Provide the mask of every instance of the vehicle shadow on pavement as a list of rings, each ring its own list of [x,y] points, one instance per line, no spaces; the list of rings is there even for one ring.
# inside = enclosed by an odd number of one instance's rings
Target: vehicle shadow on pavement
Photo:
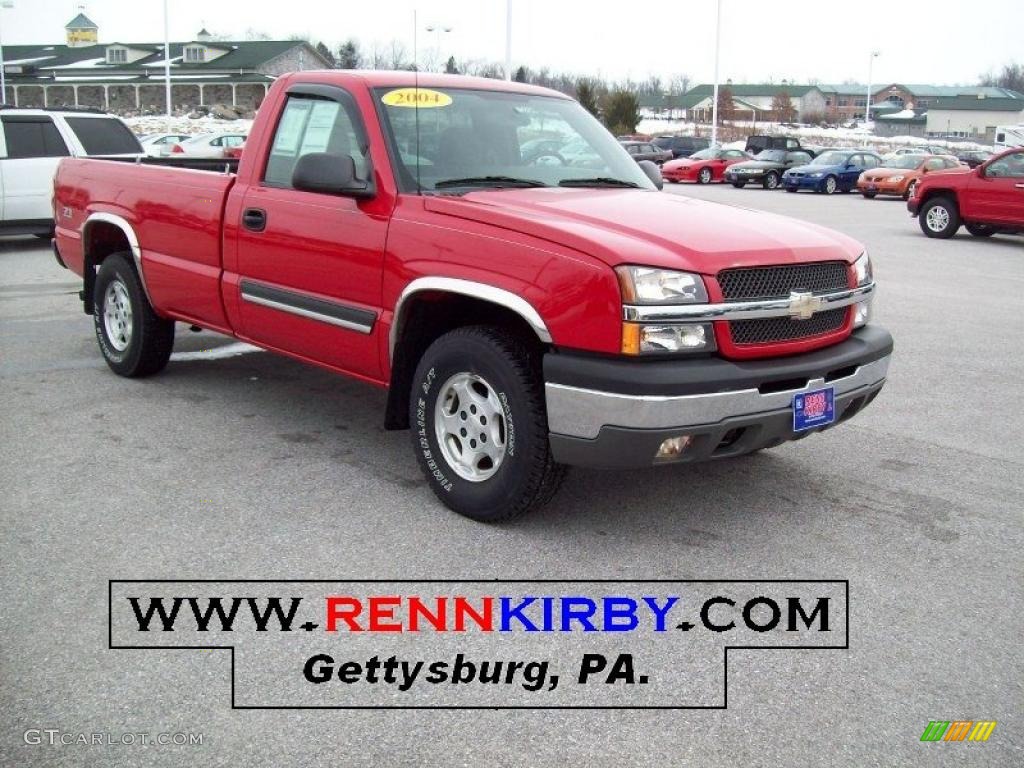
[[[690,465],[684,464],[627,472],[570,469],[561,491],[547,506],[515,521],[491,527],[456,516],[434,498],[418,468],[407,431],[388,432],[383,429],[384,391],[262,351],[223,359],[172,361],[164,373],[148,381],[145,386],[157,385],[145,397],[186,403],[191,411],[215,410],[228,420],[238,418],[261,439],[253,442],[253,451],[277,461],[298,463],[329,460],[355,469],[408,500],[409,514],[420,516],[424,526],[439,525],[447,529],[466,526],[490,536],[549,537],[548,546],[562,537],[623,537],[637,543],[651,538],[689,546],[702,546],[727,535],[729,526],[763,526],[759,518],[768,509],[805,506],[809,500],[790,497],[814,492],[796,478],[805,469],[799,460],[784,454],[788,446],[751,456]],[[210,345],[210,337],[183,337],[175,353]],[[339,486],[339,498],[347,490]],[[783,490],[801,487],[804,491]]]

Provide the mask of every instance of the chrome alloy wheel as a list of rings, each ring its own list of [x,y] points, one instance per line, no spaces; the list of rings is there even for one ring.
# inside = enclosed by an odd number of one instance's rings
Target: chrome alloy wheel
[[[929,229],[940,234],[949,226],[950,216],[948,210],[940,205],[935,205],[926,213],[926,223]]]
[[[833,194],[837,189],[837,180],[833,177],[828,177],[825,182],[824,186],[826,194]]]
[[[113,280],[109,285],[104,295],[103,305],[104,325],[107,337],[109,341],[116,351],[121,352],[125,351],[130,344],[133,328],[133,320],[131,302],[125,284],[119,280]]]
[[[497,395],[488,382],[478,375],[459,372],[447,380],[440,389],[436,401],[434,418],[437,441],[448,464],[461,478],[473,482],[482,482],[492,477],[500,467],[506,455],[506,427],[504,411]]]

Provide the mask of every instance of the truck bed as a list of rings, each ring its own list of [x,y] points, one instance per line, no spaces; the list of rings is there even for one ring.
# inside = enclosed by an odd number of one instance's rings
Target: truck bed
[[[62,161],[57,172],[55,208],[57,245],[69,268],[83,276],[86,270],[82,232],[96,226],[115,244],[126,227],[134,234],[139,245],[136,255],[152,304],[163,314],[211,328],[224,329],[228,327],[220,294],[220,276],[223,268],[222,253],[223,215],[228,194],[234,184],[236,161],[195,158],[149,158],[87,159],[68,158]],[[124,241],[113,247],[124,250]]]
[[[172,167],[223,173],[236,173],[240,159],[234,158],[206,158],[190,157],[186,155],[176,156],[152,156],[126,157],[122,156],[98,158],[130,163],[139,165]]]

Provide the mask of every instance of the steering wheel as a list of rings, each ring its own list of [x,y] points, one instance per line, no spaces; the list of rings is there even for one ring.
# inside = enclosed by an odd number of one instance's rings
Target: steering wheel
[[[566,161],[561,155],[556,152],[542,152],[529,160],[527,164],[532,166],[543,165],[567,165]]]

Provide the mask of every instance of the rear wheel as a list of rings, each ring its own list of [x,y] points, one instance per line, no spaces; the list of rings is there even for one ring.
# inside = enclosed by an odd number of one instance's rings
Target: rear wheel
[[[697,179],[699,184],[708,184],[712,181],[713,175],[712,170],[707,167],[700,169]]]
[[[409,403],[412,441],[421,468],[435,495],[449,508],[472,519],[488,523],[508,520],[544,505],[555,493],[566,470],[552,459],[549,445],[540,356],[512,334],[489,326],[473,326],[454,330],[437,339],[424,354],[417,368]]]
[[[965,226],[968,231],[972,236],[984,238],[990,237],[996,233],[996,229],[989,225],[968,223]]]
[[[780,179],[779,175],[774,172],[767,173],[762,181],[762,185],[764,189],[771,190],[777,189],[779,185]]]
[[[927,201],[921,208],[919,214],[919,223],[922,230],[928,237],[946,239],[953,237],[959,228],[961,222],[956,203],[945,197],[934,197]]]
[[[174,334],[174,323],[156,315],[146,296],[131,258],[126,252],[110,255],[102,264],[96,278],[94,290],[94,326],[100,350],[109,367],[119,375],[127,377],[141,377],[157,373],[165,367],[173,350]]]
[[[838,188],[838,183],[836,177],[832,176],[827,176],[822,185],[822,190],[825,194],[830,195],[834,194]]]

